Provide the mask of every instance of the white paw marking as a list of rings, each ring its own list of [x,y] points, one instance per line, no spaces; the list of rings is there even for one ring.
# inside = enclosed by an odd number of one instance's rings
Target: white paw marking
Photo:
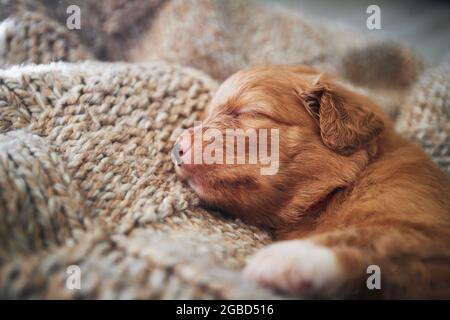
[[[315,244],[313,242],[305,240],[290,240],[276,243],[260,250],[255,255],[251,257],[244,271],[244,276],[263,285],[291,294],[301,296],[324,295],[333,295],[340,284],[342,279],[340,267],[336,254],[329,248]]]

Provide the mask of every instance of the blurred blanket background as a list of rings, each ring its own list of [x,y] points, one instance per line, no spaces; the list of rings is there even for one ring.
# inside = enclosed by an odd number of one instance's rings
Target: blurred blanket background
[[[269,232],[252,227],[199,206],[196,196],[176,179],[169,155],[174,129],[190,127],[209,101],[220,82],[239,69],[260,63],[282,63],[309,64],[336,75],[345,83],[377,100],[395,120],[400,131],[423,146],[441,168],[450,174],[450,57],[429,69],[405,43],[377,38],[360,31],[270,4],[243,1],[191,0],[166,0],[62,1],[0,0],[0,298],[276,298],[280,296],[242,279],[240,273],[247,256],[271,241]],[[81,30],[70,30],[66,27],[67,7],[73,3],[81,7]],[[69,290],[67,267],[77,265],[81,271],[81,290]]]

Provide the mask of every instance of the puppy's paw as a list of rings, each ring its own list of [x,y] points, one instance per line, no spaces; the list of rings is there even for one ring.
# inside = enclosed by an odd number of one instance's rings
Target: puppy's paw
[[[305,240],[291,240],[276,243],[264,248],[251,257],[244,271],[244,276],[265,286],[273,288],[289,294],[305,297],[318,296],[334,296],[342,281],[342,274],[341,267],[335,253],[330,249],[326,247],[314,244],[313,242]]]

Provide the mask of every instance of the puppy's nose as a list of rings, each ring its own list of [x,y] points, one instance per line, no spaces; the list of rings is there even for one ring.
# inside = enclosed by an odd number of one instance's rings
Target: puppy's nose
[[[177,142],[174,146],[172,150],[172,158],[175,164],[179,166],[181,166],[183,163],[182,157],[184,154],[184,152],[181,145]]]
[[[191,148],[192,138],[191,130],[186,130],[188,131],[183,132],[178,138],[172,150],[172,158],[175,164],[179,166],[187,162],[189,162],[190,158],[189,160],[190,155],[188,153]]]

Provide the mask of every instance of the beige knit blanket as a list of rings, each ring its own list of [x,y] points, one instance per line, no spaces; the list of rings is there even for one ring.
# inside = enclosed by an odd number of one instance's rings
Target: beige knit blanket
[[[82,36],[67,30],[57,14],[63,9],[48,10],[47,2],[6,2],[8,10],[2,10],[0,26],[0,166],[0,298],[278,298],[276,294],[243,279],[240,273],[247,256],[271,241],[269,233],[200,207],[196,196],[176,178],[169,153],[173,144],[173,132],[178,127],[191,127],[199,111],[204,109],[218,85],[217,81],[236,68],[257,63],[258,59],[280,62],[267,53],[297,55],[298,62],[308,61],[305,57],[322,51],[313,47],[323,41],[307,34],[312,27],[300,17],[281,11],[272,11],[257,4],[261,21],[283,21],[309,39],[307,49],[290,38],[275,48],[265,48],[270,43],[250,36],[253,26],[243,24],[253,42],[244,48],[234,42],[230,57],[238,57],[237,47],[246,58],[228,70],[223,57],[228,49],[212,50],[209,34],[193,35],[186,31],[180,38],[173,34],[163,34],[159,26],[168,18],[174,26],[164,30],[194,30],[193,24],[207,16],[211,24],[217,24],[230,9],[219,8],[212,1],[204,1],[197,19],[173,19],[184,10],[189,16],[189,1],[150,1],[78,2],[91,7],[90,27]],[[400,109],[403,130],[419,141],[428,143],[428,151],[443,168],[448,168],[448,122],[441,120],[448,115],[450,80],[440,68],[429,71],[413,92],[421,92],[419,98],[410,95],[409,102],[421,107]],[[319,54],[317,59],[324,68],[333,68],[349,80],[380,91],[380,83],[352,76],[351,68],[345,67],[347,57],[356,57],[361,62],[371,54],[360,44],[356,47],[352,44],[335,56]],[[155,57],[144,63],[76,62],[88,59],[122,59],[153,43]],[[199,36],[192,52],[164,50],[186,38]],[[378,44],[381,53],[399,49],[397,58],[410,57],[404,48],[391,43],[386,46]],[[267,49],[264,58],[250,58],[245,52],[259,47]],[[439,116],[421,120],[421,109],[438,109]],[[80,273],[81,289],[74,288],[72,284],[74,266]],[[146,31],[139,38],[123,28],[133,26]],[[117,51],[123,41],[131,46],[118,55]],[[416,119],[427,133],[417,135]],[[401,93],[410,85],[400,82],[397,88]],[[381,71],[362,64],[361,68],[376,73]],[[404,68],[416,71],[417,66],[406,63]],[[294,45],[303,48],[302,55],[290,47]],[[197,55],[201,48],[208,49],[206,54]],[[18,66],[30,62],[47,64]],[[77,63],[47,63],[60,60]],[[177,66],[174,62],[201,69]],[[226,24],[217,30],[230,30]],[[435,121],[440,129],[433,131]]]

